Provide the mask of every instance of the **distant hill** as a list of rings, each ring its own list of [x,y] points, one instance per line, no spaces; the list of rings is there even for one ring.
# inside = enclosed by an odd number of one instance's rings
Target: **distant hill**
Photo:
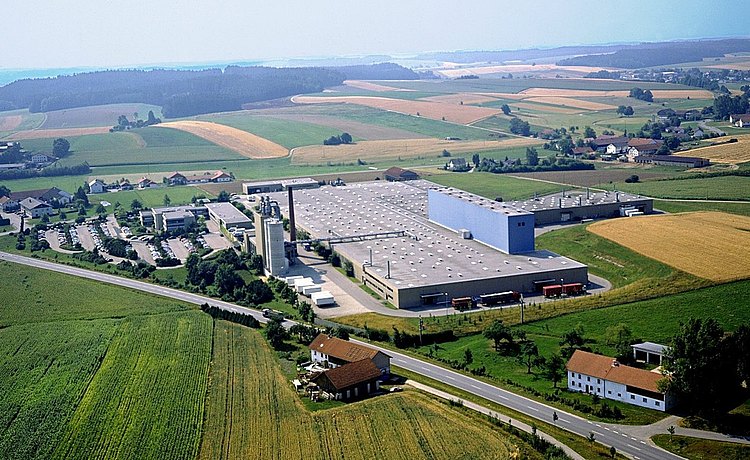
[[[709,40],[678,42],[650,43],[629,46],[607,54],[598,54],[590,53],[584,56],[579,56],[559,61],[557,65],[576,66],[611,67],[615,68],[632,69],[658,66],[662,66],[701,61],[705,58],[712,58],[721,57],[726,54],[742,52],[750,52],[750,39],[726,39],[722,40]]]
[[[491,51],[492,50],[478,51],[434,52],[421,54],[414,58],[415,60],[438,61],[446,61],[460,63],[493,62],[520,61],[527,61],[537,59],[544,59],[557,58],[585,54],[612,53],[621,49],[625,49],[629,45],[601,45],[597,46],[570,46],[547,49],[535,49],[513,50]]]
[[[370,65],[356,65],[332,67],[327,68],[344,74],[346,80],[414,80],[419,79],[419,75],[410,69],[401,66],[394,63],[381,63]]]

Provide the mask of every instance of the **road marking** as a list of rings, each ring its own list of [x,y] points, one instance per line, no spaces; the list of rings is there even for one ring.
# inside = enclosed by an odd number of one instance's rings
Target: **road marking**
[[[481,388],[475,385],[471,384],[470,385],[471,387],[478,390]]]
[[[634,437],[631,436],[630,438],[634,441],[638,441],[638,439]]]
[[[621,433],[622,436],[627,438],[629,436],[627,434],[623,433]]]
[[[560,417],[559,421],[563,423],[570,423],[570,422],[564,419],[561,419]]]
[[[644,441],[640,441],[640,443],[646,445],[646,442]]]
[[[601,425],[599,424],[594,424],[598,427],[601,427]]]
[[[611,431],[610,428],[606,427],[604,427],[605,430],[610,431]]]
[[[641,449],[637,447],[630,444],[626,444],[627,446],[632,448],[638,451],[642,451]]]
[[[453,380],[454,380],[456,379],[449,375],[444,376],[448,379]]]
[[[498,397],[504,400],[508,400],[508,398],[504,396],[500,395],[498,395]]]
[[[527,405],[526,407],[537,412],[539,412],[539,409],[535,408],[536,407],[529,406]]]

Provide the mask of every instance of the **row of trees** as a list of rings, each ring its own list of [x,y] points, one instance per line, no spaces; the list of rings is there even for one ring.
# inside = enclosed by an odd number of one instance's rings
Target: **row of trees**
[[[640,88],[636,87],[630,90],[629,97],[637,99],[642,101],[649,102],[653,102],[653,95],[651,91],[647,89],[648,90],[644,90]]]
[[[161,123],[162,119],[155,117],[153,110],[148,110],[147,120],[138,119],[138,114],[137,112],[133,114],[133,121],[128,120],[127,115],[119,115],[116,125],[110,128],[110,132],[117,132],[124,131],[129,129],[145,127]]]
[[[345,132],[340,135],[335,135],[328,138],[323,141],[323,145],[332,145],[351,144],[353,140],[352,136],[349,133]]]

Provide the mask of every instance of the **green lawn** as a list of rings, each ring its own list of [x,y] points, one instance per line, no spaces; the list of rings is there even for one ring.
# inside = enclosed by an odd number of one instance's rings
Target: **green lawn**
[[[148,127],[126,132],[111,133],[69,137],[72,153],[58,162],[60,166],[74,165],[86,162],[92,167],[103,166],[134,165],[155,165],[165,163],[186,163],[203,161],[236,160],[244,158],[239,153],[226,149],[187,132],[169,128]],[[51,139],[32,139],[21,142],[25,149],[32,152],[49,152],[51,148]]]
[[[667,434],[660,434],[651,438],[655,444],[667,450],[690,460],[712,460],[716,459],[727,460],[743,460],[750,457],[750,445],[727,442],[715,441],[675,435],[671,437]]]
[[[750,216],[750,203],[742,203],[702,202],[690,202],[672,201],[659,199],[654,201],[654,207],[660,210],[672,213],[698,211],[718,211],[743,215]]]
[[[83,185],[87,181],[88,175],[77,175],[73,176],[41,177],[23,179],[7,180],[2,180],[2,185],[6,186],[12,191],[21,191],[42,189],[46,189],[55,186],[70,193],[74,193],[78,187]]]
[[[523,199],[533,197],[535,193],[542,195],[553,193],[560,190],[559,186],[545,182],[519,179],[506,175],[481,172],[455,173],[434,175],[429,178],[430,181],[443,185],[458,188],[490,199],[494,199],[499,196],[506,201]]]
[[[648,181],[634,184],[622,183],[616,183],[618,190],[659,198],[692,199],[725,200],[750,200],[750,177],[736,176],[721,176],[704,178],[671,180]]]
[[[120,191],[93,195],[89,195],[89,201],[94,207],[102,201],[106,201],[112,204],[119,201],[126,209],[130,209],[130,205],[135,198],[140,201],[145,208],[157,207],[164,206],[164,198],[166,194],[169,197],[172,205],[179,205],[190,204],[194,196],[202,195],[207,198],[215,198],[213,195],[199,188],[192,186],[177,186],[173,187],[164,187],[140,190]],[[108,211],[112,213],[112,207],[107,207]]]

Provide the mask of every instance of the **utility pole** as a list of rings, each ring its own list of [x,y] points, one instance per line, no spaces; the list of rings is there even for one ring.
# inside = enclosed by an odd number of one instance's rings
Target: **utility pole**
[[[521,296],[520,303],[521,320],[520,321],[521,324],[524,324],[524,313],[525,305],[524,301],[523,296]]]
[[[419,317],[419,331],[420,347],[422,344],[422,334],[424,327],[423,320],[420,314]]]

